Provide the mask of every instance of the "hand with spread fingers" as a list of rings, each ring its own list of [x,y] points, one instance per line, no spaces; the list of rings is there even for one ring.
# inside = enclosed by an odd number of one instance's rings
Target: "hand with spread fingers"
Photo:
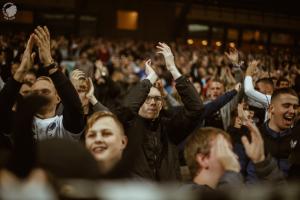
[[[239,64],[239,54],[237,49],[235,48],[230,48],[229,53],[227,52],[225,52],[226,57],[227,57],[232,64],[237,65]]]
[[[162,54],[164,57],[167,69],[171,72],[172,75],[175,80],[181,76],[181,75],[177,68],[175,64],[174,56],[170,48],[167,44],[159,42],[157,46],[155,47],[160,50],[156,53]]]
[[[30,35],[30,36],[27,42],[25,50],[22,57],[21,63],[19,67],[14,75],[14,79],[17,81],[22,82],[24,77],[25,73],[26,72],[30,69],[31,69],[33,65],[33,61],[35,57],[35,53],[32,52],[32,49],[34,44],[34,40],[33,35]]]
[[[162,54],[163,55],[165,60],[166,66],[169,71],[176,67],[175,63],[174,56],[170,48],[167,44],[159,42],[157,46],[156,47],[160,50],[156,53]]]
[[[247,156],[251,159],[253,163],[258,163],[264,161],[265,159],[264,144],[263,139],[258,129],[255,124],[254,124],[249,121],[248,120],[246,124],[250,131],[251,138],[251,142],[248,140],[246,136],[242,136],[242,142],[246,152]]]
[[[258,71],[258,65],[260,61],[258,60],[253,60],[249,62],[248,67],[246,71],[246,76],[254,76],[257,72],[258,74],[259,69]]]
[[[46,26],[42,27],[38,26],[34,31],[34,32],[33,36],[35,40],[38,47],[39,53],[39,57],[41,62],[46,66],[47,66],[54,62],[53,61],[51,54],[50,37],[50,33],[47,27]]]

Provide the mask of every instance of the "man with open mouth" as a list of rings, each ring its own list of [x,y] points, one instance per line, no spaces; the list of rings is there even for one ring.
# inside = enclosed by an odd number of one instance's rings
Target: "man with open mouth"
[[[272,95],[271,102],[269,108],[269,113],[270,119],[264,123],[260,129],[264,140],[265,148],[266,152],[269,152],[277,161],[279,169],[283,171],[286,176],[289,171],[291,163],[288,160],[292,150],[294,148],[291,142],[297,133],[297,130],[299,130],[299,126],[295,126],[296,121],[297,117],[297,110],[299,106],[299,99],[296,92],[290,88],[284,88],[276,90]],[[256,181],[255,173],[253,164],[249,163],[247,167],[247,181],[251,183]]]

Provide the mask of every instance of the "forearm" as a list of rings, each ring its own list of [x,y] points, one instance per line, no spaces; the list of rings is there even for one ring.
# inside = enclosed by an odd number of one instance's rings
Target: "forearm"
[[[176,66],[172,66],[174,67],[170,67],[172,68],[169,70],[172,75],[173,79],[176,80],[182,76],[182,75],[179,71]]]
[[[233,90],[226,93],[220,97],[213,101],[205,105],[204,108],[203,117],[205,118],[216,112],[229,102],[237,95],[237,91],[235,90]]]
[[[82,105],[77,92],[72,84],[62,72],[58,71],[56,71],[49,76],[52,80],[59,96],[64,106],[63,115],[63,122],[65,129],[73,133],[79,133],[83,130],[84,126],[84,117],[83,112]]]
[[[4,86],[0,93],[0,109],[1,115],[3,111],[11,110],[12,107],[16,100],[18,94],[21,87],[22,83],[17,81],[14,79],[9,79],[5,85]]]
[[[148,95],[152,86],[152,85],[150,81],[151,80],[145,79],[144,80],[138,83],[135,87],[130,90],[124,101],[124,106],[129,108],[133,113],[138,113],[140,107],[141,107]]]
[[[158,77],[156,73],[150,73],[145,79],[150,81],[150,82],[152,85],[157,81]]]
[[[284,175],[283,174],[278,167],[276,162],[272,157],[270,154],[268,154],[263,161],[256,164],[255,165],[256,173],[259,179],[260,178],[262,180],[279,183],[284,183],[285,181]]]
[[[109,109],[99,102],[98,101],[94,104],[93,105],[93,109],[92,107],[93,111],[93,112],[104,111],[109,111]]]
[[[193,117],[192,116],[196,117],[200,115],[200,111],[202,111],[203,107],[203,103],[197,92],[190,81],[186,78],[183,76],[182,76],[176,80],[176,89],[178,92],[180,96],[184,106],[187,116]]]
[[[270,102],[270,95],[266,95],[255,90],[253,86],[252,79],[252,77],[250,76],[246,76],[244,82],[244,86],[245,94],[250,98],[251,98],[264,105],[264,107],[268,107],[268,106]]]

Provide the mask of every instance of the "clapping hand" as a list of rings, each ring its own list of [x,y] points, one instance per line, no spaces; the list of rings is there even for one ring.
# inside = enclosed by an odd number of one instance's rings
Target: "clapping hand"
[[[258,73],[259,69],[258,71],[258,65],[260,61],[258,60],[253,60],[249,62],[248,67],[246,71],[246,76],[253,76]]]
[[[261,135],[259,130],[258,129],[255,124],[254,124],[249,121],[248,120],[246,124],[250,131],[251,141],[251,142],[248,140],[246,136],[242,136],[242,142],[246,152],[247,156],[251,159],[253,163],[257,163],[261,162],[265,160],[264,145],[264,143]]]
[[[237,65],[239,62],[239,54],[237,49],[236,48],[232,48],[229,50],[229,54],[228,52],[225,52],[226,57],[228,58],[231,63]]]
[[[182,76],[181,75],[177,68],[175,64],[174,56],[170,48],[167,44],[159,42],[157,46],[156,47],[160,50],[156,53],[162,54],[164,57],[167,69],[172,75],[175,80]]]
[[[151,83],[154,84],[158,78],[157,74],[156,73],[151,65],[151,59],[148,59],[145,63],[145,72],[147,76],[147,79],[150,80]]]
[[[22,57],[21,63],[19,67],[14,75],[14,79],[17,81],[22,82],[25,74],[31,67],[32,69],[34,59],[36,54],[32,52],[34,41],[33,35],[30,35],[30,36],[27,42],[25,50]]]

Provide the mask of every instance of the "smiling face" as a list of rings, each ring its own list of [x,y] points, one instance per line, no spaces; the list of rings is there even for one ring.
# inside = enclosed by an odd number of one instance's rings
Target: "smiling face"
[[[163,102],[162,96],[160,92],[157,88],[153,87],[152,87],[143,105],[140,107],[139,111],[139,115],[147,119],[154,119],[158,117],[161,109],[162,109],[163,104],[162,100]]]
[[[297,115],[297,111],[299,104],[299,98],[291,94],[281,94],[271,103],[270,108],[271,117],[270,122],[276,126],[277,131],[282,131],[289,128],[294,124]]]
[[[120,160],[122,156],[123,151],[127,144],[127,138],[124,134],[123,130],[120,126],[115,120],[115,119],[110,116],[102,116],[95,121],[87,130],[85,137],[85,145],[87,149],[88,149],[98,162],[104,163],[107,165],[112,166]]]

